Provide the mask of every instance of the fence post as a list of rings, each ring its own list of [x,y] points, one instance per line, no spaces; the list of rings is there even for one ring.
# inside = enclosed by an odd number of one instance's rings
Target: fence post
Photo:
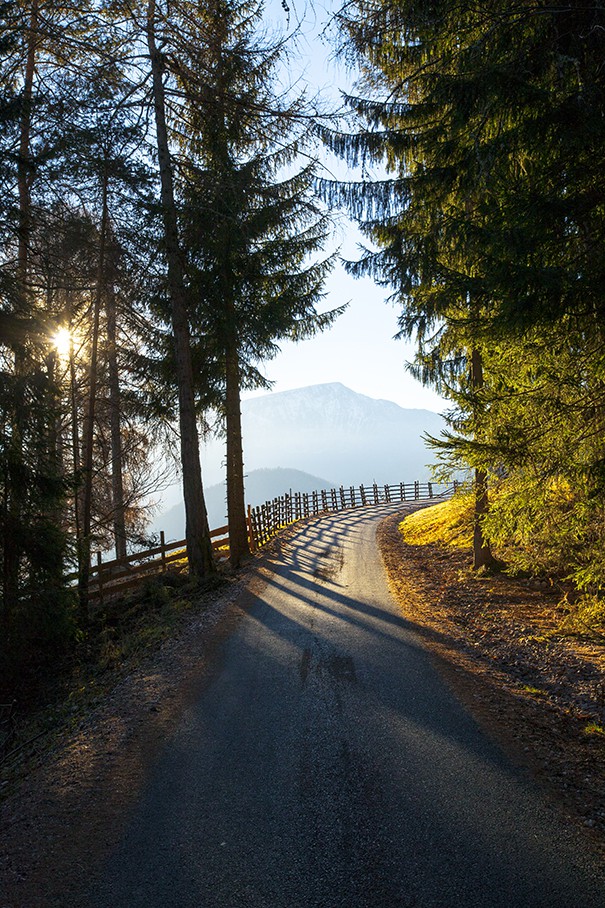
[[[255,510],[256,525],[257,529],[259,543],[264,545],[264,540],[262,520],[262,512],[260,504]]]
[[[314,490],[312,493],[313,511],[313,515],[316,516],[319,512],[318,495],[317,491]]]
[[[360,486],[360,491],[361,502],[364,507],[367,503],[366,494],[365,489],[363,484],[361,485]]]
[[[336,511],[338,510],[337,499],[336,489],[332,488],[330,491],[331,501],[332,510]]]
[[[165,539],[165,534],[163,530],[161,530],[160,533],[161,557],[162,567],[162,573],[165,573],[166,569],[166,562]]]
[[[351,503],[351,507],[356,507],[355,492],[355,490],[353,486],[351,486],[350,489]]]
[[[309,498],[308,493],[303,493],[303,514],[304,518],[309,516]]]
[[[385,498],[385,502],[390,504],[391,500],[390,487],[386,484],[385,484],[384,488]]]
[[[252,509],[249,504],[247,507],[247,522],[248,536],[249,544],[251,552],[255,551],[257,547],[256,542],[253,524]]]
[[[328,509],[327,497],[327,493],[325,489],[321,489],[322,507],[323,511],[327,511]]]
[[[414,496],[416,500],[418,500],[420,495],[419,482],[418,480],[415,480],[414,485]]]
[[[342,509],[346,509],[346,502],[345,497],[344,488],[342,485],[340,488],[340,496]]]
[[[434,498],[433,497],[433,495],[432,482],[428,482],[428,494],[430,499]]]
[[[97,559],[97,578],[99,594],[99,599],[102,605],[103,603],[103,587],[102,566],[102,562],[101,553],[97,551],[96,561]]]

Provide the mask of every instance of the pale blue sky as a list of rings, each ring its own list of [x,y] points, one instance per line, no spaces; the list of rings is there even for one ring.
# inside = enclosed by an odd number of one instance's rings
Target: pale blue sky
[[[368,279],[354,280],[338,265],[328,282],[325,308],[332,308],[350,301],[349,309],[330,330],[319,337],[296,344],[284,342],[281,354],[263,366],[264,375],[274,382],[273,391],[278,392],[308,385],[329,382],[341,382],[356,392],[393,401],[404,407],[424,408],[441,412],[446,405],[442,398],[413,379],[406,370],[405,362],[413,357],[413,344],[393,340],[397,327],[397,309],[385,302],[388,293]],[[286,0],[290,10],[290,28],[302,19],[298,34],[299,61],[290,61],[289,75],[308,83],[313,94],[319,89],[338,104],[338,89],[350,87],[353,77],[333,59],[333,48],[320,37],[340,3],[329,0],[305,4],[296,0]],[[355,258],[357,244],[361,238],[353,224],[341,228],[342,251],[346,257]],[[288,21],[280,0],[268,0],[268,19],[283,29]],[[346,173],[340,165],[339,175]],[[360,175],[351,173],[353,180]]]

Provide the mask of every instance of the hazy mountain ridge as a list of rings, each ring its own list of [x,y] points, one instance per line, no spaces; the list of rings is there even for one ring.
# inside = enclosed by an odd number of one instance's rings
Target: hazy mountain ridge
[[[430,478],[429,465],[435,458],[422,439],[424,433],[439,435],[445,424],[441,416],[429,410],[403,408],[391,401],[374,399],[357,393],[336,382],[271,394],[246,400],[242,403],[242,419],[246,481],[246,502],[254,506],[290,490],[303,492],[332,486],[421,481]],[[202,462],[210,524],[214,527],[224,524],[226,510],[224,482],[224,440],[216,439],[203,447]],[[155,519],[154,526],[169,531],[162,523],[170,512]],[[286,479],[280,471],[299,471],[300,476]],[[310,476],[316,484],[310,487],[304,477]],[[264,486],[260,485],[264,473]]]
[[[242,410],[245,461],[248,468],[287,466],[322,476],[329,476],[338,484],[383,483],[428,478],[429,472],[427,465],[434,458],[422,439],[423,433],[439,434],[444,425],[443,417],[426,410],[405,409],[390,401],[377,400],[358,394],[339,384],[326,384],[285,392],[245,401]]]
[[[253,399],[244,402],[242,408],[244,418],[252,416],[257,420],[262,420],[272,424],[279,422],[301,424],[327,425],[333,428],[345,428],[349,431],[357,431],[365,426],[400,418],[403,412],[411,418],[413,414],[423,415],[432,412],[424,410],[406,409],[391,401],[371,398],[352,391],[340,383],[331,383],[282,392]]]

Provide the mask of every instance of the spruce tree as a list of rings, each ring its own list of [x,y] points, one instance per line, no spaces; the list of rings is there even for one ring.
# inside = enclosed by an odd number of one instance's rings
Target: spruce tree
[[[183,268],[183,261],[175,194],[175,175],[168,123],[165,78],[166,55],[158,47],[158,31],[174,39],[183,23],[177,12],[169,22],[163,20],[160,27],[155,0],[149,0],[147,8],[147,42],[152,83],[157,155],[161,192],[161,208],[163,221],[169,297],[170,301],[179,404],[179,420],[188,559],[191,572],[196,576],[202,577],[212,572],[213,562],[207,515],[203,492],[193,374],[187,288]],[[182,7],[181,12],[186,15],[188,10]]]
[[[322,249],[329,225],[314,196],[315,165],[300,165],[296,159],[310,139],[302,99],[289,99],[278,84],[278,68],[284,49],[280,41],[270,40],[260,32],[262,4],[252,0],[212,0],[196,5],[196,27],[183,43],[175,72],[187,100],[186,132],[182,141],[188,157],[183,183],[186,251],[193,294],[192,325],[203,336],[202,347],[215,370],[221,390],[218,406],[224,417],[226,432],[227,498],[231,564],[236,567],[249,550],[244,503],[244,478],[240,391],[261,381],[257,364],[275,352],[279,338],[304,335],[327,327],[338,313],[319,314],[316,308],[330,263],[310,260]]]
[[[520,339],[533,326],[548,330],[568,314],[594,321],[602,302],[602,270],[594,255],[594,238],[602,234],[601,169],[596,163],[603,137],[602,10],[597,4],[540,9],[528,4],[396,4],[358,2],[345,6],[340,17],[347,51],[364,72],[359,95],[346,100],[365,128],[355,135],[324,134],[330,146],[353,162],[369,159],[385,164],[390,177],[382,183],[350,185],[331,192],[348,202],[374,246],[350,270],[371,275],[393,288],[393,297],[402,304],[401,333],[416,335],[419,345],[417,372],[430,380],[454,379],[452,393],[460,408],[454,422],[466,428],[475,467],[483,474],[495,464],[478,456],[490,434],[490,409],[476,403],[487,400],[495,358],[484,356],[504,339]],[[468,395],[467,390],[479,353],[484,386]],[[449,438],[457,451],[465,448],[464,439]]]

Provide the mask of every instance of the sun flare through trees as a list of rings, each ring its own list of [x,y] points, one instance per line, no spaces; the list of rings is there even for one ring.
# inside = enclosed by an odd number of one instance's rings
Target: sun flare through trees
[[[333,22],[337,51],[358,79],[344,97],[345,110],[332,111],[289,80],[289,60],[298,50],[286,3],[282,5],[283,35],[267,28],[262,0],[88,0],[84,3],[0,0],[0,602],[0,670],[12,671],[34,651],[49,656],[82,640],[92,616],[89,593],[93,552],[115,552],[117,560],[146,543],[151,501],[165,479],[157,472],[158,452],[173,455],[183,480],[189,570],[201,581],[215,571],[204,496],[200,435],[211,411],[225,437],[228,511],[233,567],[248,555],[244,501],[244,453],[240,411],[241,390],[264,386],[261,366],[286,338],[299,340],[328,328],[343,309],[323,299],[334,246],[333,214],[339,207],[359,224],[368,245],[346,268],[391,290],[402,334],[418,342],[412,373],[451,401],[448,432],[432,441],[440,477],[466,471],[475,488],[474,566],[556,574],[600,604],[605,586],[605,202],[605,11],[596,3],[556,5],[353,0],[344,4]],[[327,179],[326,148],[349,163],[351,180]]]

